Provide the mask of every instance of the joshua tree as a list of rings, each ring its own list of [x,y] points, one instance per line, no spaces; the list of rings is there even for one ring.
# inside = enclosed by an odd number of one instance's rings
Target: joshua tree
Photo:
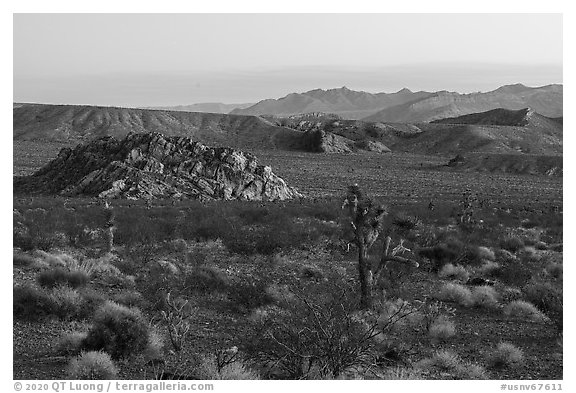
[[[349,186],[346,198],[342,207],[348,207],[351,220],[350,224],[354,232],[354,241],[358,248],[358,266],[361,298],[360,299],[360,308],[367,309],[372,306],[372,293],[373,275],[371,263],[368,259],[368,251],[377,239],[382,229],[384,217],[388,214],[387,209],[381,205],[374,206],[371,200],[363,195],[357,184]]]

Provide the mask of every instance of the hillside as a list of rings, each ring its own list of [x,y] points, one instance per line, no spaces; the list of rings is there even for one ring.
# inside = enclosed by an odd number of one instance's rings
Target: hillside
[[[375,94],[359,91],[354,91],[342,86],[342,88],[326,90],[317,89],[302,93],[293,93],[278,99],[269,99],[261,101],[245,109],[236,109],[230,113],[236,114],[255,115],[290,115],[314,112],[324,112],[337,114],[346,119],[361,119],[382,109],[430,96],[433,93],[423,92],[413,92],[407,89],[403,89],[395,93],[379,93]]]
[[[301,135],[298,131],[278,126],[260,117],[221,114],[199,113],[87,106],[26,104],[13,108],[13,141],[38,141],[72,143],[87,141],[105,136],[124,137],[131,132],[141,133],[156,132],[169,136],[187,136],[206,144],[218,146],[230,146],[255,149],[290,149],[295,148]]]
[[[187,105],[171,106],[155,107],[143,108],[146,109],[162,110],[173,111],[194,112],[217,113],[227,114],[236,109],[243,109],[255,105],[252,103],[230,104],[218,103],[197,103],[195,104]]]
[[[563,85],[551,85],[533,88],[519,85],[504,86],[491,92],[482,93],[461,94],[447,91],[437,92],[429,96],[413,101],[386,108],[372,115],[365,117],[364,121],[387,122],[428,122],[440,119],[460,116],[473,113],[478,113],[500,108],[512,110],[519,110],[528,107],[541,114],[548,117],[559,117],[563,115],[562,105],[563,101]]]
[[[469,154],[457,161],[453,160],[445,169],[449,170],[454,169],[461,171],[483,172],[504,174],[508,173],[526,175],[543,175],[553,177],[563,177],[563,158],[559,156],[535,155],[503,154]]]

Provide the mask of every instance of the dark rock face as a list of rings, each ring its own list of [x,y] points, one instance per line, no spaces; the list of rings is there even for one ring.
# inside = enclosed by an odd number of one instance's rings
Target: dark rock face
[[[306,150],[314,152],[327,153],[348,153],[353,152],[349,145],[353,145],[353,141],[343,137],[321,129],[315,129],[306,132],[303,136],[304,144]]]
[[[301,196],[298,192],[287,186],[285,182],[273,173],[270,167],[258,165],[257,158],[253,155],[229,148],[211,148],[185,137],[167,137],[157,133],[133,133],[120,140],[110,137],[101,138],[72,149],[62,149],[57,158],[31,176],[14,179],[14,192],[75,196],[80,195],[108,198],[184,198],[210,200],[214,199],[265,200],[283,200]]]

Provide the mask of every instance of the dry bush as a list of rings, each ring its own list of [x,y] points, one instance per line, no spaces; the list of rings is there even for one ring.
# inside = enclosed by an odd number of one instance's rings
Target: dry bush
[[[144,358],[149,361],[159,360],[163,358],[164,344],[164,338],[156,327],[152,327],[149,333],[148,342],[143,352]]]
[[[463,266],[459,265],[454,266],[454,265],[450,263],[445,265],[444,265],[438,274],[439,277],[443,279],[457,280],[465,282],[469,279],[470,274]]]
[[[524,356],[522,350],[512,344],[503,342],[497,345],[496,350],[489,355],[487,360],[489,365],[493,368],[516,367],[520,366],[524,360]]]
[[[413,368],[403,367],[397,367],[393,368],[389,368],[381,375],[381,379],[386,380],[420,380],[424,379],[419,370]]]
[[[493,287],[489,286],[480,286],[478,287],[474,287],[472,291],[472,296],[473,302],[476,307],[493,308],[497,308],[499,304],[498,301],[498,295],[496,291]]]
[[[72,288],[64,286],[53,288],[49,294],[53,304],[53,314],[62,319],[70,319],[81,318],[85,315],[84,300],[79,292]]]
[[[480,365],[464,361],[456,354],[450,351],[438,351],[430,358],[422,360],[416,363],[415,367],[424,372],[435,372],[443,374],[449,374],[454,379],[477,380],[483,380],[488,379],[488,375],[485,369]]]
[[[48,288],[53,288],[57,286],[67,285],[73,288],[78,288],[86,285],[89,281],[89,277],[84,271],[71,271],[65,268],[57,267],[39,273],[37,277],[37,281],[40,286]]]
[[[454,322],[444,316],[440,316],[433,322],[428,329],[428,332],[431,338],[435,340],[446,340],[452,337],[456,334],[456,328]]]
[[[70,361],[67,371],[66,379],[79,380],[103,380],[118,379],[118,371],[111,358],[107,353],[98,351],[91,351],[89,352],[85,352]]]
[[[45,290],[33,286],[29,284],[23,284],[25,285],[13,286],[13,315],[15,319],[28,320],[38,320],[51,315],[54,309],[53,301],[49,295]]]
[[[501,248],[509,251],[515,253],[521,249],[525,246],[524,242],[521,238],[514,236],[508,236],[501,241],[500,246]]]
[[[207,380],[259,380],[260,376],[255,371],[251,370],[239,356],[236,347],[220,351],[210,356],[203,356],[200,363],[196,369],[195,372],[197,378]]]
[[[84,342],[84,348],[90,350],[103,350],[110,354],[113,358],[124,358],[134,354],[142,352],[147,347],[149,336],[149,325],[140,311],[135,308],[129,308],[110,301],[108,301],[97,310],[94,316],[91,327]]]
[[[563,263],[551,262],[546,266],[545,270],[548,275],[554,279],[558,280],[562,280],[563,278]]]
[[[489,247],[479,246],[477,250],[478,257],[483,260],[490,261],[494,261],[496,258],[495,252],[488,248]]]
[[[56,352],[57,354],[66,356],[77,355],[81,352],[84,339],[86,338],[87,334],[86,332],[70,332],[65,334],[60,338],[56,344]]]
[[[484,276],[489,277],[493,277],[498,270],[500,269],[500,265],[496,262],[492,261],[485,261],[478,269],[478,273],[479,273]]]
[[[505,306],[503,311],[505,315],[512,317],[524,318],[529,319],[535,321],[543,321],[547,319],[545,315],[537,308],[532,303],[521,300],[516,300],[509,303]]]
[[[471,290],[466,287],[462,285],[458,284],[450,283],[446,283],[440,290],[436,297],[440,300],[448,302],[454,302],[461,305],[468,307],[472,306],[474,303],[474,301]]]

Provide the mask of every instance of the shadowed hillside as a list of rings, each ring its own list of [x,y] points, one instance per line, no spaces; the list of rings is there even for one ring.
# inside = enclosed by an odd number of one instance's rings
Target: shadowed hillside
[[[173,111],[194,112],[217,113],[221,113],[225,114],[229,113],[235,109],[243,109],[253,105],[253,103],[232,104],[216,103],[195,103],[197,104],[173,106],[151,107],[144,109],[164,110]]]
[[[206,144],[253,148],[274,148],[288,149],[295,148],[301,135],[300,132],[273,124],[259,117],[218,114],[119,108],[87,106],[26,104],[13,108],[13,140],[21,141],[82,142],[105,136],[123,137],[130,133],[158,132],[168,136],[187,136]]]

